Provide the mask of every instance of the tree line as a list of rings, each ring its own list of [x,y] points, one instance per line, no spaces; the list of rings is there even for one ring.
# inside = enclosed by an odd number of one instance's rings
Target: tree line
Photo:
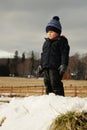
[[[0,59],[0,76],[11,76],[26,77],[36,77],[37,75],[37,70],[40,60],[39,54],[37,54],[33,51],[30,52],[28,57],[26,59],[26,56],[24,52],[23,51],[22,56],[19,56],[19,52],[16,50],[14,54],[14,57],[12,58]],[[77,53],[69,57],[69,64],[67,70],[66,74],[67,72],[70,75],[69,78],[74,79],[81,79],[79,80],[83,79],[87,80],[87,54],[81,55],[80,55]]]
[[[69,62],[68,71],[71,75],[71,78],[78,79],[86,79],[87,81],[87,54],[81,55],[80,55],[77,53],[75,54],[71,56],[70,55]]]

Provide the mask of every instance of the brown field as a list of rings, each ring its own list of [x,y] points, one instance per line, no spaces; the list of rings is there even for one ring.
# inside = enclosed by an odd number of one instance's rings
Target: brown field
[[[0,77],[0,95],[18,96],[22,96],[35,95],[40,95],[45,94],[45,88],[44,86],[43,79],[31,78],[32,79],[28,78],[24,78],[8,77]],[[64,88],[65,92],[65,96],[75,96],[86,97],[87,95],[87,80],[63,80]]]

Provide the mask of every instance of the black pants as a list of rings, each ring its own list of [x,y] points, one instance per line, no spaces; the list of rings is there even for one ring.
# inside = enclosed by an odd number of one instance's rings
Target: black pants
[[[60,76],[58,70],[52,69],[47,69],[45,70],[44,71],[44,83],[46,87],[46,94],[52,93],[56,93],[54,94],[64,96],[64,90],[62,81],[61,81],[63,76]]]

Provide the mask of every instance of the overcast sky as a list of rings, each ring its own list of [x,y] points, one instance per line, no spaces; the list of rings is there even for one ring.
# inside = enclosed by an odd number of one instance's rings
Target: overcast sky
[[[87,53],[87,0],[0,0],[0,57],[3,55],[9,56],[7,55],[9,52],[10,56],[11,56],[17,49],[20,54],[24,52],[28,52],[27,53],[32,50],[39,52],[41,52],[42,46],[44,41],[44,37],[46,37],[45,27],[52,17],[55,16],[55,15],[60,17],[60,21],[62,25],[62,34],[66,36],[68,39],[71,50],[70,51],[70,55],[71,55],[78,52],[78,53],[82,54]]]

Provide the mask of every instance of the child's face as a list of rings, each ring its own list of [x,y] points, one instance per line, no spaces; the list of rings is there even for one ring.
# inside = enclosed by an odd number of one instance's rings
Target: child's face
[[[48,38],[52,40],[58,37],[59,35],[59,34],[53,31],[48,31],[47,34]]]

